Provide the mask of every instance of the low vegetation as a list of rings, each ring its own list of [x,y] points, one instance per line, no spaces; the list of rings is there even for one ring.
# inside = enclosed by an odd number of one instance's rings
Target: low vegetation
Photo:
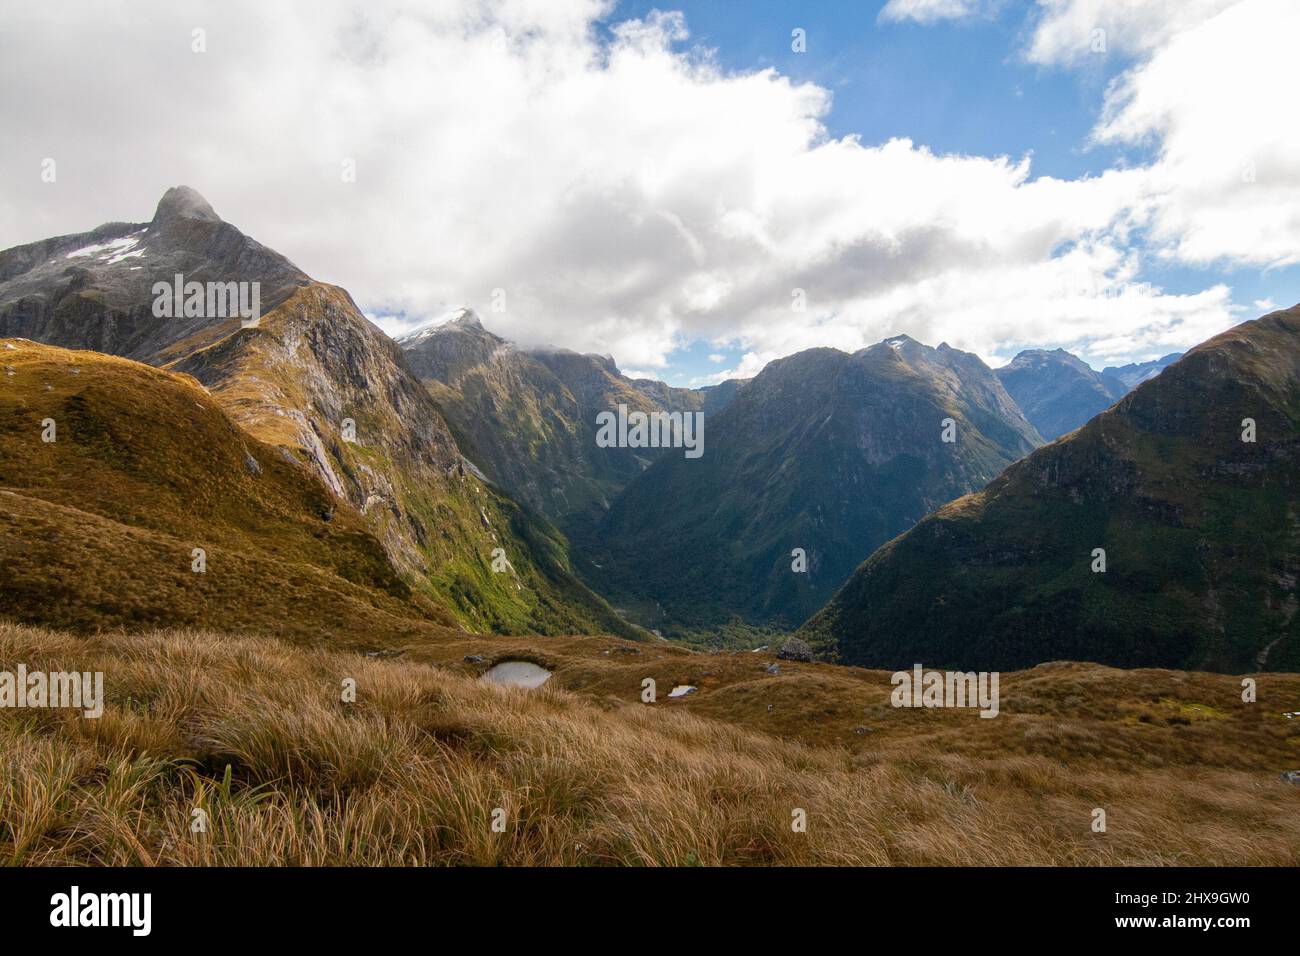
[[[452,864],[677,865],[754,864],[1295,864],[1300,861],[1300,788],[1280,781],[1279,771],[1300,765],[1300,729],[1281,715],[1300,702],[1300,676],[1260,675],[1258,703],[1242,703],[1236,677],[1063,664],[1003,675],[1001,715],[986,721],[973,711],[892,709],[888,673],[782,661],[753,653],[695,654],[680,648],[600,638],[465,637],[376,647],[365,653],[305,648],[278,640],[186,631],[78,636],[20,625],[0,624],[0,669],[103,671],[108,705],[97,721],[64,711],[0,709],[0,859],[11,864],[214,865]],[[504,659],[535,659],[555,675],[537,691],[491,687],[475,679],[490,663]],[[658,681],[659,703],[640,702],[643,677]],[[668,701],[668,688],[691,682],[698,692]],[[1095,808],[1106,810],[1107,832],[1092,831]],[[341,700],[344,679],[356,681],[355,703]],[[792,829],[795,810],[806,812],[806,833]]]

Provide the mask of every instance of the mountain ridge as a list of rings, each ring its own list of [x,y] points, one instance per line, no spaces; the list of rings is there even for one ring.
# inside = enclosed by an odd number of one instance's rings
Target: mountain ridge
[[[624,490],[596,529],[577,538],[592,580],[620,606],[640,606],[642,624],[659,623],[673,630],[718,627],[738,618],[753,626],[794,626],[819,607],[870,550],[948,500],[983,483],[1042,440],[979,357],[947,347],[931,348],[901,337],[850,353],[828,348],[808,349],[769,363],[722,411],[707,420],[704,456],[695,462],[678,455],[662,455]],[[943,441],[951,418],[952,443]]]
[[[365,519],[398,572],[469,627],[511,631],[638,633],[572,575],[567,541],[543,519],[481,481],[465,464],[451,432],[396,344],[368,322],[344,290],[310,279],[288,261],[218,218],[194,190],[174,189],[165,194],[149,226],[113,225],[0,253],[0,334],[119,355],[192,375],[254,436],[284,448],[316,474],[332,494],[350,502]],[[263,282],[261,319],[247,328],[238,316],[156,317],[151,306],[155,282],[171,283],[175,271],[196,282]]]
[[[1011,465],[984,489],[948,504],[872,554],[828,604],[799,629],[802,635],[844,663],[902,667],[920,659],[933,666],[1012,668],[1065,658],[1127,666],[1168,666],[1233,671],[1300,668],[1300,645],[1294,588],[1300,569],[1300,515],[1295,506],[1300,450],[1300,306],[1243,323],[1198,346],[1076,431]]]

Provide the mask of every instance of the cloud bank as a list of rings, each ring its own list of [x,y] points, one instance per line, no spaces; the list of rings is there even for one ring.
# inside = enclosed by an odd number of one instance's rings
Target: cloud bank
[[[1163,4],[1079,0],[1043,3],[1023,56],[1050,69],[1075,67],[1099,23],[1135,61],[1108,89],[1096,142],[1155,144],[1152,163],[1071,181],[1035,176],[1029,158],[939,154],[904,138],[874,144],[826,135],[830,92],[769,70],[729,74],[689,44],[689,22],[674,12],[613,23],[599,0],[465,0],[437,3],[324,0],[302,8],[240,0],[224,3],[6,5],[0,13],[0,127],[0,247],[87,228],[110,219],[147,219],[165,187],[184,182],[201,190],[221,215],[321,279],[342,285],[392,333],[468,304],[491,328],[520,342],[612,354],[627,367],[659,369],[682,344],[700,339],[746,356],[725,374],[751,374],[767,359],[819,344],[854,349],[899,331],[993,356],[1014,345],[1060,345],[1112,362],[1182,349],[1242,319],[1225,284],[1174,295],[1142,279],[1144,262],[1272,266],[1296,263],[1300,218],[1300,140],[1289,122],[1287,37],[1300,36],[1300,9],[1284,0]],[[977,14],[982,5],[961,0],[907,0],[885,8],[920,22]],[[57,183],[40,182],[42,159],[58,161]]]

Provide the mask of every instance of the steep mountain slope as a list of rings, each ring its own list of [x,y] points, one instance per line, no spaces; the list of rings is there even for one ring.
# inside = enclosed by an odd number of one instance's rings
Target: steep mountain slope
[[[679,451],[663,455],[622,493],[597,531],[580,541],[601,587],[666,632],[714,627],[737,616],[747,623],[793,626],[822,603],[868,553],[946,501],[982,485],[1041,441],[990,370],[975,356],[947,347],[931,348],[899,336],[851,355],[831,349],[812,349],[772,363],[741,389],[722,412],[706,419],[703,456],[691,461]],[[805,550],[807,571],[795,572],[793,549]],[[954,419],[953,443],[942,440],[946,418]]]
[[[694,411],[705,407],[706,393],[623,376],[609,357],[550,350],[525,351],[485,329],[475,314],[467,309],[448,322],[410,334],[399,341],[412,368],[422,380],[468,457],[502,488],[568,529],[587,526],[604,512],[615,495],[647,466],[659,450],[597,446],[597,414],[625,405],[632,411]],[[714,409],[726,405],[726,393],[711,398]]]
[[[455,621],[411,590],[394,572],[378,542],[352,507],[336,501],[303,465],[242,431],[193,379],[91,351],[70,351],[21,340],[3,340],[0,349],[0,616],[85,630],[106,626],[218,626],[313,640],[326,636],[351,642],[379,632],[419,637],[442,633]],[[194,570],[194,548],[203,549],[203,572]]]
[[[397,346],[364,318],[345,291],[309,279],[284,259],[223,222],[193,189],[169,189],[149,224],[111,224],[86,234],[41,242],[0,253],[0,334],[117,353],[195,376],[254,437],[284,448],[313,469],[333,495],[354,505],[403,577],[470,627],[510,631],[629,633],[628,626],[570,573],[566,542],[553,528],[478,479],[467,466],[446,424]],[[257,282],[261,290],[261,322],[248,328],[238,317],[205,313],[177,319],[154,316],[154,283],[171,283],[176,272],[189,281]],[[509,565],[493,564],[498,547]]]
[[[1129,390],[1118,378],[1105,378],[1075,356],[1062,349],[1021,351],[1010,363],[996,370],[998,378],[1029,420],[1048,442],[1075,429],[1118,400]]]
[[[914,664],[981,669],[1008,669],[1058,659],[1089,660],[1124,666],[1163,666],[1232,671],[1300,669],[1300,634],[1295,586],[1300,567],[1300,317],[1299,307],[1245,323],[1201,345],[1077,431],[1014,464],[984,490],[951,503],[872,555],[801,633],[843,662],[895,668]],[[1243,441],[1246,418],[1254,421],[1256,441]],[[1096,571],[1096,548],[1105,550],[1105,571]]]

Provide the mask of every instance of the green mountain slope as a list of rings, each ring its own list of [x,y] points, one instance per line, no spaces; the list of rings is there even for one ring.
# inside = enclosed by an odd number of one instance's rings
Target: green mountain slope
[[[396,345],[365,319],[345,291],[311,280],[287,260],[224,223],[195,191],[180,186],[167,192],[150,224],[110,224],[85,235],[64,237],[0,252],[0,334],[121,354],[194,376],[253,437],[280,447],[311,469],[334,497],[355,507],[402,578],[469,628],[484,630],[554,633],[635,632],[571,573],[566,540],[545,521],[481,481],[466,464],[449,428]],[[153,284],[180,272],[187,281],[259,282],[263,314],[257,327],[244,327],[238,317],[157,318],[153,313]]]
[[[735,386],[705,390],[679,389],[654,380],[626,378],[609,358],[561,350],[524,350],[485,329],[475,314],[467,309],[448,322],[410,334],[399,341],[412,368],[423,381],[467,457],[506,492],[539,511],[565,529],[584,528],[599,520],[617,494],[653,460],[659,450],[597,446],[597,414],[623,405],[640,412],[721,409],[735,393]]]
[[[84,630],[103,627],[216,626],[315,641],[327,637],[357,645],[377,633],[434,636],[455,623],[451,616],[412,590],[393,570],[382,547],[353,508],[333,498],[307,468],[241,430],[193,379],[91,351],[71,351],[13,339],[0,341],[0,616]],[[203,549],[203,571],[194,571],[195,549]]]
[[[641,621],[669,632],[717,627],[736,618],[753,625],[795,626],[824,602],[868,553],[943,503],[980,486],[1041,441],[989,369],[976,357],[944,346],[934,349],[901,336],[851,355],[831,349],[812,349],[772,363],[738,392],[722,412],[706,417],[703,456],[692,461],[676,450],[662,456],[622,493],[597,531],[579,540],[600,588],[619,604],[640,609]],[[943,442],[943,419],[953,418],[955,442]],[[805,551],[806,571],[795,571],[795,548]]]
[[[1087,660],[1125,666],[1162,666],[1231,671],[1300,669],[1300,635],[1295,588],[1300,560],[1300,308],[1292,308],[1237,327],[1203,344],[1074,433],[1014,464],[985,489],[950,504],[871,555],[830,603],[801,629],[804,636],[843,662],[886,667],[925,665],[1004,670],[1056,659]],[[1105,550],[1105,573],[1094,572],[1094,548]],[[1256,442],[1243,441],[1244,419],[1255,421]]]

